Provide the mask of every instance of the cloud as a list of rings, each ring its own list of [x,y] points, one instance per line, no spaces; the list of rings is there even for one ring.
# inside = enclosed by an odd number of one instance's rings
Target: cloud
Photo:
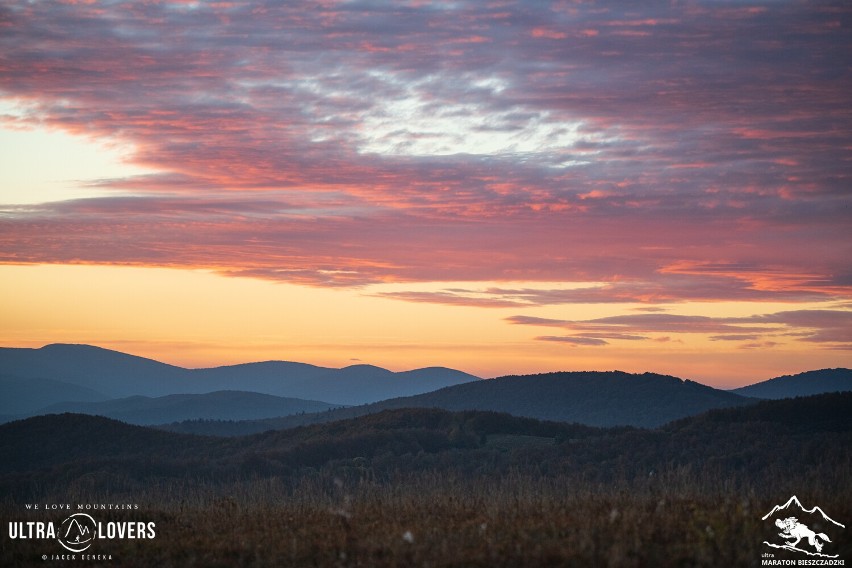
[[[583,336],[540,336],[535,338],[536,340],[553,342],[564,343],[576,346],[599,346],[608,345],[608,342],[603,339]]]
[[[771,268],[738,272],[732,267],[727,267],[724,274],[691,273],[686,275],[669,275],[670,269],[664,268],[657,274],[631,280],[566,289],[526,288],[509,288],[461,289],[426,292],[394,292],[376,294],[385,297],[413,302],[484,307],[542,306],[566,304],[658,303],[678,303],[692,300],[789,301],[817,301],[833,297],[831,289],[820,289],[811,275],[775,274]],[[643,311],[665,311],[659,307],[646,307]],[[838,288],[833,293],[843,294]]]
[[[773,347],[782,343],[765,337],[779,338],[788,337],[798,342],[815,343],[826,349],[852,349],[852,311],[838,310],[794,310],[742,317],[715,317],[652,313],[615,316],[578,321],[542,318],[518,315],[505,318],[508,324],[553,327],[569,330],[581,337],[596,338],[641,340],[651,338],[642,334],[666,333],[681,334],[709,334],[712,341],[748,342],[739,346],[744,349]],[[652,338],[657,341],[670,341],[670,336]]]
[[[739,341],[756,340],[761,336],[754,334],[727,334],[725,335],[718,335],[710,337],[711,340],[716,341]]]
[[[616,340],[639,341],[650,339],[648,337],[621,333],[586,333],[581,335],[561,336],[541,336],[535,337],[535,340],[562,343],[566,343],[575,346],[602,346],[611,344],[606,340]]]
[[[511,324],[523,325],[547,326],[552,327],[564,327],[572,322],[565,320],[547,318],[543,318],[531,316],[516,315],[505,318],[505,321]]]
[[[739,346],[739,349],[768,349],[780,344],[778,342],[770,341],[764,341],[762,342],[745,343]]]
[[[13,3],[2,6],[0,97],[5,105],[0,126],[55,128],[132,147],[131,161],[157,173],[92,182],[116,197],[31,207],[4,207],[0,219],[0,262],[137,264],[214,269],[226,274],[325,286],[363,286],[380,282],[487,281],[580,282],[590,286],[571,290],[506,289],[397,293],[399,300],[488,307],[514,307],[585,303],[672,303],[692,301],[813,302],[851,297],[846,234],[852,218],[847,204],[852,121],[848,112],[851,7],[773,2],[746,7],[710,2],[680,4],[612,2],[602,11],[589,4],[489,4],[461,1],[449,4],[321,3],[309,9],[289,3]]]
[[[806,330],[800,341],[816,343],[829,343],[844,344],[852,346],[852,311],[838,310],[792,310],[770,314],[753,316],[749,318],[742,318],[738,321],[761,323],[777,324],[793,330]]]
[[[489,307],[498,308],[517,307],[529,305],[525,303],[506,299],[492,298],[482,298],[468,297],[447,292],[382,292],[373,295],[380,297],[402,300],[412,302],[419,302],[450,305],[458,305],[478,307]]]

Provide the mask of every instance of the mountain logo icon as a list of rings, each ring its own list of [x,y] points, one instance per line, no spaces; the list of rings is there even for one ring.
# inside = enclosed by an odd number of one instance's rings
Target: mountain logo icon
[[[784,505],[777,505],[761,519],[765,521],[771,521],[776,530],[781,530],[777,533],[776,542],[764,541],[764,544],[772,548],[797,552],[812,556],[827,558],[837,558],[838,554],[832,555],[822,552],[825,545],[836,540],[836,535],[833,539],[830,534],[838,534],[840,529],[846,529],[844,525],[832,519],[818,505],[807,510],[794,494]]]
[[[77,513],[65,519],[61,525],[56,538],[63,547],[72,552],[82,552],[89,548],[94,540],[97,526],[95,520],[89,515],[82,513]]]

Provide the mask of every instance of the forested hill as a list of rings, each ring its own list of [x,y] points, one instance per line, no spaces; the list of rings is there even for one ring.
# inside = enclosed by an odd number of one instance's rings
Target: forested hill
[[[430,406],[452,410],[490,410],[541,419],[581,423],[596,426],[610,426],[627,425],[645,427],[655,427],[675,419],[696,414],[712,408],[736,406],[751,403],[748,399],[691,381],[653,373],[634,374],[618,371],[605,372],[562,372],[520,376],[510,376],[449,387],[433,392],[392,402],[392,406],[404,406],[414,402],[414,406]]]
[[[766,399],[778,399],[834,392],[852,391],[852,370],[843,368],[808,371],[797,374],[778,377],[730,391],[731,392],[745,396]]]
[[[153,464],[184,459],[191,460],[201,456],[203,452],[216,447],[218,439],[160,431],[140,426],[136,426],[99,416],[66,413],[33,417],[0,425],[0,469],[1,473],[48,472],[54,468],[72,467],[76,464],[81,475],[93,464],[102,463],[122,464],[122,469],[132,469],[137,462],[149,461]],[[94,467],[91,471],[96,472],[99,467]]]
[[[236,438],[208,438],[160,431],[123,424],[103,418],[69,414],[37,417],[0,426],[0,494],[27,494],[33,491],[63,491],[81,481],[93,489],[128,491],[142,487],[168,486],[169,480],[202,480],[206,483],[225,484],[266,477],[295,479],[323,472],[331,476],[380,478],[426,471],[463,477],[508,475],[512,472],[525,472],[539,476],[563,475],[590,483],[607,483],[646,477],[649,473],[688,476],[696,482],[742,484],[775,483],[778,472],[796,472],[796,482],[802,486],[848,475],[852,442],[852,392],[778,401],[764,401],[748,407],[723,409],[675,422],[658,431],[627,428],[603,429],[571,424],[546,422],[483,411],[452,412],[438,409],[400,409],[350,420]]]

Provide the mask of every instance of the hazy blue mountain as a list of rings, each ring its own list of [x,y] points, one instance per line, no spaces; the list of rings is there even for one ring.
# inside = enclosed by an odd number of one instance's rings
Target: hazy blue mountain
[[[187,369],[144,358],[92,346],[56,344],[36,349],[0,348],[0,375],[56,380],[93,390],[113,399],[137,395],[155,397],[173,394],[199,394],[224,390],[249,391],[277,396],[324,401],[338,405],[365,404],[389,398],[419,394],[447,386],[478,380],[474,375],[439,367],[398,373],[367,365],[357,365],[340,369],[326,368],[295,362],[272,361],[203,369]]]
[[[311,398],[292,394],[293,390],[299,390],[302,383],[310,381],[325,374],[334,373],[338,369],[326,368],[303,363],[279,361],[266,361],[217,367],[213,368],[190,369],[188,375],[193,387],[206,389],[251,391],[281,396],[295,396],[299,398]]]
[[[786,375],[729,391],[740,395],[764,399],[778,399],[812,395],[835,392],[852,391],[852,370],[843,368],[810,371],[792,375]]]
[[[10,416],[27,414],[45,406],[65,401],[102,401],[108,398],[103,394],[91,389],[77,385],[52,379],[32,378],[24,378],[12,376],[0,376],[0,415]],[[6,421],[1,416],[0,421]]]
[[[69,402],[56,404],[39,410],[36,414],[45,414],[76,413],[103,416],[138,425],[148,425],[202,418],[216,420],[248,420],[284,416],[305,412],[318,412],[337,407],[324,402],[280,397],[252,392],[230,391],[218,391],[213,393],[197,394],[179,394],[153,398],[138,396],[100,402]]]
[[[476,377],[456,370],[440,367],[434,367],[396,373],[370,365],[355,365],[316,375],[293,386],[292,391],[296,397],[325,400],[329,402],[345,404],[359,404],[425,393],[449,386],[480,380]]]
[[[301,363],[270,361],[265,362],[192,370],[193,381],[208,388],[245,390],[312,400],[322,400],[341,405],[361,404],[398,397],[424,393],[451,385],[479,379],[463,372],[441,367],[434,367],[396,373],[371,365],[354,365],[339,369],[319,367]]]
[[[755,400],[690,381],[652,373],[636,374],[614,371],[610,372],[567,372],[522,376],[510,376],[461,384],[419,395],[386,400],[371,404],[307,415],[293,416],[260,421],[252,425],[234,425],[230,432],[227,424],[214,425],[201,423],[164,426],[171,430],[225,435],[285,428],[357,417],[389,409],[410,408],[438,408],[455,411],[468,410],[487,410],[543,420],[579,423],[594,426],[620,426],[624,425],[653,428],[677,419],[698,414],[711,409],[753,404]]]
[[[184,369],[148,359],[88,345],[52,344],[37,349],[19,348],[0,348],[0,374],[26,378],[51,379],[73,384],[100,392],[109,397],[117,397],[135,395],[156,396],[177,392],[193,392],[184,390]]]

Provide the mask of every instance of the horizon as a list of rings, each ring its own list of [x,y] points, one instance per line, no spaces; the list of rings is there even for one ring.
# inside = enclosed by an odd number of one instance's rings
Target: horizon
[[[193,369],[278,359],[335,368],[364,363],[394,370],[443,366],[486,377],[566,370],[656,372],[726,389],[809,370],[852,367],[852,214],[848,182],[852,177],[852,75],[852,5],[831,1],[815,5],[783,1],[660,3],[473,2],[431,3],[331,2],[312,7],[249,3],[102,3],[11,3],[1,7],[0,136],[0,343],[15,348],[60,343],[91,344]]]

